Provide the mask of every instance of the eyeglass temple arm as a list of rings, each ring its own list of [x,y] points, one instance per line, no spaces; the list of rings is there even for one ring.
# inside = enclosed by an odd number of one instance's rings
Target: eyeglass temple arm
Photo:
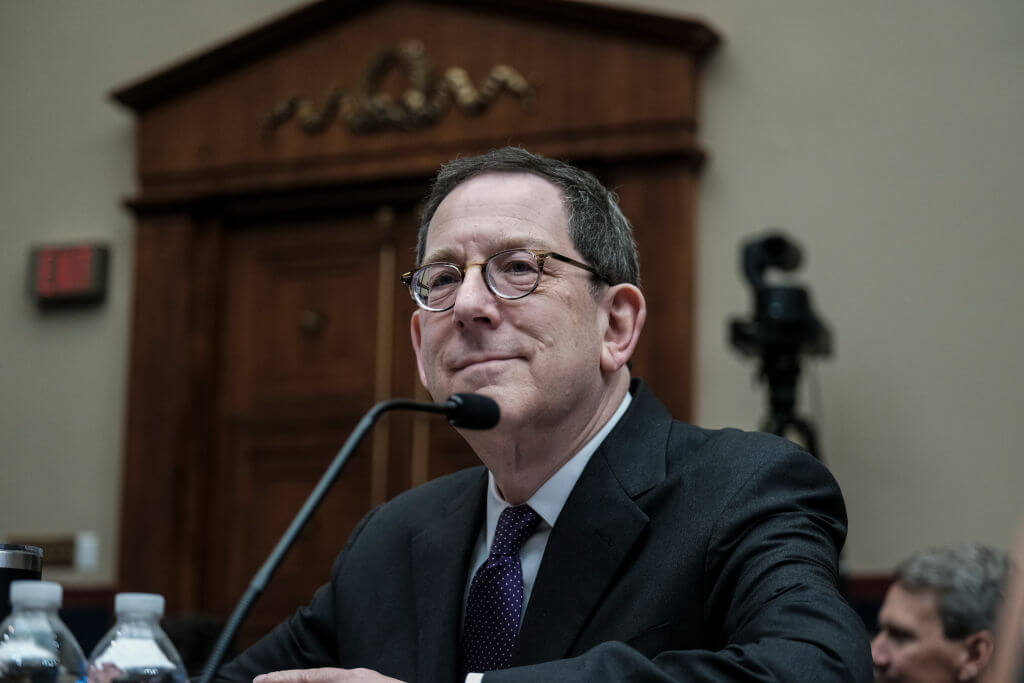
[[[547,252],[537,256],[541,259],[541,265],[543,268],[543,260],[549,257],[574,265],[591,273],[601,280],[609,284],[613,284],[607,278],[602,275],[592,266],[555,252]]]

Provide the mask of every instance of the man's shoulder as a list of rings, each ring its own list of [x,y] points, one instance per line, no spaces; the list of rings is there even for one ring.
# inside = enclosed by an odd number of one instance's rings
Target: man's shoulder
[[[481,465],[476,465],[448,474],[440,476],[405,491],[396,496],[389,504],[401,505],[414,504],[423,504],[429,502],[443,503],[450,500],[450,496],[463,491],[480,483],[481,479],[486,479],[486,469]]]
[[[676,421],[673,426],[666,457],[670,476],[673,471],[687,481],[701,481],[710,486],[715,481],[723,490],[752,485],[753,481],[767,478],[783,481],[796,488],[806,485],[837,487],[828,467],[799,444],[774,434],[730,428],[703,428]]]
[[[651,389],[641,381],[635,379],[633,388],[636,411],[631,422],[634,430],[660,433],[659,442],[663,438],[669,459],[695,464],[700,463],[727,466],[750,466],[780,458],[815,459],[799,445],[787,439],[768,433],[730,428],[710,428],[698,426],[673,417],[657,398]]]
[[[441,476],[403,492],[377,508],[374,514],[377,522],[385,522],[392,525],[401,525],[413,530],[421,527],[430,520],[435,520],[446,515],[454,505],[475,500],[477,492],[482,496],[486,482],[486,469],[481,465]]]
[[[685,423],[675,423],[671,442],[688,442],[677,449],[670,447],[666,455],[666,483],[671,486],[681,486],[689,496],[715,501],[709,509],[717,509],[719,514],[729,514],[746,505],[761,506],[779,505],[788,509],[810,496],[845,525],[845,507],[839,485],[827,466],[796,443],[772,434],[728,428],[712,429],[694,427]]]
[[[712,428],[700,427],[676,420],[673,425],[671,444],[677,448],[684,446],[698,456],[714,460],[729,459],[739,459],[744,461],[759,460],[781,457],[811,457],[801,445],[777,435],[756,431],[749,431],[736,428]]]

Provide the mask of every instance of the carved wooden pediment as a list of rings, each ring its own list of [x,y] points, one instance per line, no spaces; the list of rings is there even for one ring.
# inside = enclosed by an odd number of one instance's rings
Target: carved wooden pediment
[[[422,42],[418,40],[410,40],[394,48],[381,50],[367,64],[357,86],[334,86],[319,103],[310,97],[295,95],[281,102],[266,118],[264,129],[266,136],[272,136],[282,125],[294,120],[305,133],[312,135],[319,134],[337,121],[354,133],[371,133],[390,128],[404,130],[427,127],[435,123],[455,105],[465,113],[483,115],[492,102],[504,91],[515,95],[526,105],[533,99],[534,90],[515,68],[506,64],[495,65],[477,87],[466,69],[456,66],[449,67],[440,75],[436,74]],[[395,97],[382,88],[382,83],[394,71],[399,71],[405,80],[400,96]]]
[[[320,2],[144,80],[116,91],[112,97],[139,112],[139,170],[144,192],[171,190],[201,192],[283,182],[281,174],[307,182],[376,177],[415,165],[426,174],[447,158],[514,142],[562,156],[577,156],[612,147],[638,155],[692,149],[696,112],[695,64],[717,43],[716,35],[701,23],[557,0]]]

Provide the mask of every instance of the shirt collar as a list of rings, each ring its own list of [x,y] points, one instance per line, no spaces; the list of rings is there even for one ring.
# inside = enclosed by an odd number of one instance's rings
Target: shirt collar
[[[526,502],[542,519],[543,524],[552,529],[571,492],[593,454],[624,414],[632,400],[628,390],[615,412],[594,437],[589,441],[569,460],[552,475]],[[499,515],[509,505],[500,495],[493,475],[489,471],[488,476],[487,503],[487,524],[486,547],[491,547]]]

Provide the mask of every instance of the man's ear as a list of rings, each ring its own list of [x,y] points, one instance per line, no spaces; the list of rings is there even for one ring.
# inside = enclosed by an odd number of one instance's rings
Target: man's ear
[[[612,286],[603,293],[600,308],[605,326],[601,355],[601,371],[610,375],[625,365],[632,355],[646,320],[646,303],[643,295],[639,288],[631,284],[625,283]]]
[[[976,681],[986,668],[991,658],[994,648],[994,638],[990,630],[983,630],[967,636],[964,640],[964,660],[961,664],[958,674],[958,681]]]
[[[427,386],[422,359],[420,319],[420,310],[416,309],[412,314],[410,322],[410,331],[412,344],[416,358],[420,380],[424,387]]]

